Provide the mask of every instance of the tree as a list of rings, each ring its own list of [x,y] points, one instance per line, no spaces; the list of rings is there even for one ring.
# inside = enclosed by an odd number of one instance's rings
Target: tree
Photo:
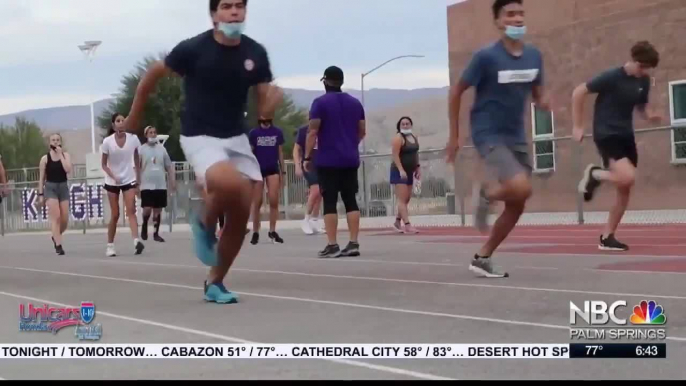
[[[47,153],[47,143],[44,138],[42,131],[38,125],[23,118],[17,118],[14,126],[4,126],[0,124],[0,154],[2,157],[3,164],[6,169],[27,168],[34,168],[38,167],[41,157]]]
[[[156,89],[150,96],[144,108],[144,126],[153,126],[157,128],[159,134],[170,135],[169,139],[165,145],[173,161],[181,162],[185,160],[179,141],[180,133],[180,114],[183,104],[182,80],[178,77],[165,77],[158,82]],[[166,56],[166,54],[160,54],[159,59],[152,56],[145,57],[142,61],[137,64],[133,71],[122,78],[120,92],[118,96],[102,114],[98,119],[99,126],[104,128],[105,134],[109,132],[111,125],[111,117],[115,112],[127,115],[131,108],[138,85],[149,67],[157,61]]]
[[[144,126],[152,125],[156,127],[159,134],[165,134],[170,136],[166,146],[173,161],[178,162],[186,161],[179,142],[181,127],[180,117],[184,101],[183,82],[181,78],[173,76],[164,78],[159,82],[156,89],[147,101],[144,111]],[[98,119],[99,125],[108,131],[111,126],[111,116],[115,111],[127,115],[131,108],[137,87],[142,77],[150,66],[156,61],[167,57],[165,52],[157,58],[150,56],[146,57],[136,66],[132,72],[122,78],[120,93],[116,99],[102,114]],[[283,129],[286,142],[284,146],[284,158],[291,158],[294,139],[296,130],[307,123],[307,112],[297,107],[289,96],[285,96],[283,101],[277,109],[274,124]],[[251,91],[247,107],[246,126],[253,127],[257,126],[256,105]]]

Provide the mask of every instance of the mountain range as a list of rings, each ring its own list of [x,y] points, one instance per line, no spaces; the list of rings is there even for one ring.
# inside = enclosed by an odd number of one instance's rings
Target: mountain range
[[[46,132],[64,131],[90,129],[90,105],[66,106],[31,110],[0,116],[0,124],[7,125],[13,125],[18,116],[34,122]],[[365,90],[365,107],[368,112],[373,112],[436,97],[446,97],[448,92],[448,88],[427,88],[411,90],[379,89]],[[309,109],[314,99],[323,94],[323,90],[319,91],[298,89],[286,89],[283,91],[290,96],[298,107]],[[114,100],[106,99],[94,103],[94,111],[97,118],[109,105]],[[361,94],[359,90],[344,90],[357,98],[361,100]]]
[[[367,112],[367,128],[366,149],[372,153],[389,153],[391,141],[396,132],[396,123],[401,116],[411,116],[414,122],[415,133],[420,138],[422,149],[440,149],[444,147],[448,137],[448,106],[447,102],[448,88],[426,88],[428,89],[406,90],[376,89],[365,91],[365,104]],[[0,124],[13,125],[17,117],[22,117],[39,125],[45,133],[61,132],[66,147],[75,163],[85,163],[86,154],[91,152],[90,113],[90,106],[67,106],[33,110],[8,115],[0,116]],[[308,109],[315,98],[323,94],[323,92],[298,89],[286,89],[285,92],[289,94],[297,106]],[[112,99],[95,102],[94,111],[98,117],[108,106]],[[359,99],[360,90],[344,90]],[[99,129],[96,148],[101,141]]]

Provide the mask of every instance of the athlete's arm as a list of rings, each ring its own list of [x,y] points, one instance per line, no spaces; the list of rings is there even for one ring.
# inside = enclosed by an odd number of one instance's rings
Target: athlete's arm
[[[169,177],[168,176],[170,189],[173,193],[176,189],[176,182],[175,167],[166,149],[164,149],[165,155],[165,162],[167,166],[167,170]]]
[[[293,149],[293,157],[295,164],[296,162],[296,168],[298,165],[302,160],[302,151],[301,146],[297,143],[295,143]]]
[[[141,184],[141,160],[139,154],[138,148],[137,147],[134,151],[134,164],[136,176],[136,183],[139,188]]]
[[[256,85],[255,90],[258,103],[258,112],[259,116],[269,119],[273,119],[278,105],[282,102],[283,96],[283,89],[269,83],[261,83]]]
[[[574,139],[580,142],[583,140],[584,132],[583,120],[584,114],[584,105],[586,97],[590,92],[586,83],[583,83],[576,88],[573,93],[572,98],[572,107],[573,129],[573,135]]]
[[[279,158],[280,166],[280,170],[282,175],[286,173],[286,169],[284,159],[283,147],[281,144],[279,147],[278,145]]]
[[[403,139],[400,135],[396,135],[392,141],[392,155],[393,161],[396,167],[400,172],[401,174],[405,173],[401,161],[400,157],[400,153],[402,146]]]
[[[540,85],[534,85],[532,89],[532,95],[536,106],[546,111],[550,111],[551,107],[549,98],[546,94],[543,86],[539,84]]]
[[[302,154],[303,150],[298,142],[296,141],[293,148],[293,159],[295,164],[295,168],[296,176],[301,177],[302,177],[303,173],[301,165],[302,161]]]
[[[108,176],[118,184],[119,184],[120,181],[115,177],[108,165],[108,154],[103,153],[102,156],[101,165],[103,170],[107,176]]]
[[[172,75],[172,70],[168,67],[166,65],[164,61],[156,61],[149,69],[143,77],[138,85],[132,106],[129,115],[126,120],[125,125],[127,132],[138,135],[140,133],[140,123],[143,114],[144,108],[149,96],[155,89],[160,79]]]
[[[637,106],[637,109],[640,113],[643,119],[650,121],[654,123],[661,123],[663,119],[662,113],[660,114],[658,109],[653,106],[649,104],[644,104]]]
[[[5,170],[1,157],[0,158],[0,198],[3,196],[7,195],[8,191],[6,171]]]
[[[358,129],[359,141],[361,142],[366,136],[366,121],[364,120],[362,120],[358,122]]]
[[[39,177],[38,194],[42,196],[44,193],[44,187],[45,183],[46,175],[45,171],[47,162],[47,156],[43,156],[40,161],[39,164]]]
[[[459,141],[459,118],[461,106],[461,99],[464,92],[472,86],[462,80],[460,80],[457,84],[451,86],[449,96],[449,142],[446,150],[447,154],[447,162],[453,164],[460,146]]]
[[[309,125],[306,142],[305,159],[306,160],[304,164],[305,168],[305,171],[310,171],[309,167],[310,159],[316,143],[318,135],[321,125],[321,119],[311,119]]]
[[[7,181],[6,174],[3,163],[2,164],[2,160],[0,157],[0,196],[6,195],[7,191],[7,186],[6,188]]]
[[[0,185],[3,185],[7,183],[6,174],[1,158],[0,159]]]
[[[71,161],[70,155],[67,153],[62,153],[61,162],[64,169],[67,174],[71,173],[73,169],[73,165]]]

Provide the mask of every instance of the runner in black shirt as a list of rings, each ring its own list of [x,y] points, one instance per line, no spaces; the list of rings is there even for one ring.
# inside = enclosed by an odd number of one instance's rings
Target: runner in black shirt
[[[270,120],[282,96],[282,90],[270,84],[273,79],[267,52],[258,42],[242,34],[248,0],[210,0],[210,11],[214,25],[213,29],[178,44],[164,61],[156,63],[141,80],[127,124],[128,130],[138,133],[141,128],[139,124],[148,97],[154,90],[159,79],[174,73],[184,78],[185,104],[182,119],[181,145],[188,160],[193,167],[198,180],[206,189],[206,209],[203,217],[194,219],[192,225],[196,254],[203,263],[212,267],[205,289],[205,301],[225,304],[236,303],[238,298],[224,287],[223,280],[242,247],[250,211],[253,186],[262,179],[260,166],[251,149],[244,121],[249,88],[255,87],[260,115]],[[220,216],[226,216],[226,229],[218,241],[214,231]]]

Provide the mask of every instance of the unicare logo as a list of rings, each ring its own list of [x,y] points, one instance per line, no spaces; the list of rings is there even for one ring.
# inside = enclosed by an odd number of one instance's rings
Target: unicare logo
[[[77,326],[90,323],[95,315],[95,308],[93,302],[83,302],[80,308],[58,307],[53,307],[46,305],[38,307],[30,303],[26,305],[20,303],[19,310],[20,316],[19,329],[23,332],[50,332],[55,334],[64,328],[72,326]]]

